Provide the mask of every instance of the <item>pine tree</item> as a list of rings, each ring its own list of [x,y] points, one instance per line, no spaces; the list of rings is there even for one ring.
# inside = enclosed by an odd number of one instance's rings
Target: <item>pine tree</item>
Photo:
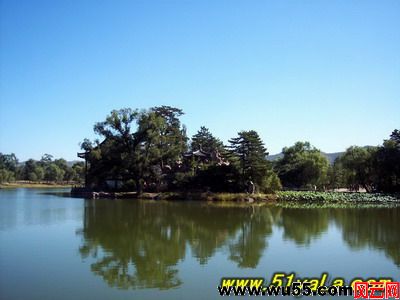
[[[272,170],[272,168],[266,158],[268,154],[267,150],[257,132],[253,130],[249,131],[242,131],[238,133],[238,137],[229,140],[230,145],[229,147],[231,154],[230,159],[239,169],[241,173],[241,183],[244,188],[248,182],[251,181],[262,191],[266,191],[272,189],[270,185],[279,186],[276,182],[277,176]]]
[[[217,149],[220,153],[224,151],[223,144],[218,138],[215,138],[209,130],[209,129],[204,126],[201,126],[199,131],[192,137],[191,147],[192,151],[195,151],[201,149],[206,152],[211,152]]]

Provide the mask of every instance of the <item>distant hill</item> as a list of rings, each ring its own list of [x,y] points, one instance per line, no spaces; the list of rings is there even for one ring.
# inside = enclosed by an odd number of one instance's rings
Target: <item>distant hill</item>
[[[322,152],[322,154],[326,156],[330,163],[332,165],[336,158],[343,154],[345,152],[341,152],[327,153]],[[282,158],[283,154],[281,153],[277,153],[279,154],[270,155],[266,158],[270,161],[274,161],[279,159]]]
[[[281,151],[281,153],[270,155],[267,156],[267,160],[271,161],[275,161],[283,157],[283,153]]]
[[[345,153],[343,152],[338,152],[330,153],[326,153],[322,152],[327,158],[329,160],[330,164],[333,164],[336,158]]]

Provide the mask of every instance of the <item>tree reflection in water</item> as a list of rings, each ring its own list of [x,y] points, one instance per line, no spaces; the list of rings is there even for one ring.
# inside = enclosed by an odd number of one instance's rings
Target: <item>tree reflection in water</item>
[[[292,240],[298,245],[302,245],[309,246],[312,240],[322,235],[328,229],[329,219],[330,217],[328,209],[318,209],[296,208],[291,209],[286,209],[282,212],[282,216],[280,220],[279,225],[283,227],[284,231],[284,238],[287,239]]]
[[[312,241],[327,231],[330,223],[335,222],[343,232],[343,238],[350,247],[355,248],[371,247],[383,250],[398,266],[400,261],[399,209],[320,209],[282,208],[270,206],[223,206],[197,202],[177,202],[86,200],[83,228],[81,232],[83,240],[80,250],[82,257],[92,257],[95,261],[91,266],[92,273],[102,277],[109,285],[123,289],[134,288],[151,288],[168,289],[178,287],[183,283],[178,273],[179,263],[184,260],[188,249],[200,264],[205,264],[221,248],[226,249],[228,258],[240,268],[256,268],[268,245],[267,241],[275,226],[283,227],[285,239],[293,240],[297,245],[311,247]]]
[[[387,256],[400,268],[400,208],[353,208],[351,209],[336,209],[333,213],[335,221],[342,229],[343,240],[353,249],[360,249],[368,247],[383,250]]]
[[[218,248],[229,245],[231,259],[244,267],[256,267],[261,256],[266,246],[265,237],[272,233],[273,216],[271,211],[258,207],[222,207],[199,203],[160,202],[142,201],[116,201],[112,202],[95,200],[88,200],[85,207],[84,226],[82,230],[84,241],[80,249],[82,257],[93,256],[97,261],[91,265],[92,271],[103,278],[109,285],[121,288],[154,288],[167,289],[177,287],[182,283],[178,273],[177,264],[185,258],[187,244],[191,249],[192,255],[196,257],[200,264],[205,264],[214,254]]]

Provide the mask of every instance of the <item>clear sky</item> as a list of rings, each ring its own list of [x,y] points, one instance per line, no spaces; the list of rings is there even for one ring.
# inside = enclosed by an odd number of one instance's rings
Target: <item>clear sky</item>
[[[93,127],[95,122],[102,121],[111,110],[125,107],[142,108],[165,104],[182,108],[186,114],[182,119],[192,136],[203,124],[225,142],[239,131],[253,129],[259,132],[271,154],[299,140],[306,140],[326,152],[341,151],[351,145],[378,145],[396,128],[400,128],[400,1],[300,0],[273,0],[150,1],[88,1],[0,0],[0,153],[14,152],[22,161],[31,158],[39,159],[44,152],[70,160],[75,159],[80,143],[85,137],[94,138]]]

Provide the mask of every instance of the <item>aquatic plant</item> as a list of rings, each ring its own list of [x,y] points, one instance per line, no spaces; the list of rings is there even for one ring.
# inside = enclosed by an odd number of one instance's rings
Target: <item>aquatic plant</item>
[[[381,194],[377,193],[365,193],[343,192],[321,192],[299,191],[282,191],[277,193],[277,202],[287,201],[308,202],[327,202],[336,203],[334,202],[343,203],[388,203],[392,202],[395,203],[399,203],[400,199],[392,195]]]

